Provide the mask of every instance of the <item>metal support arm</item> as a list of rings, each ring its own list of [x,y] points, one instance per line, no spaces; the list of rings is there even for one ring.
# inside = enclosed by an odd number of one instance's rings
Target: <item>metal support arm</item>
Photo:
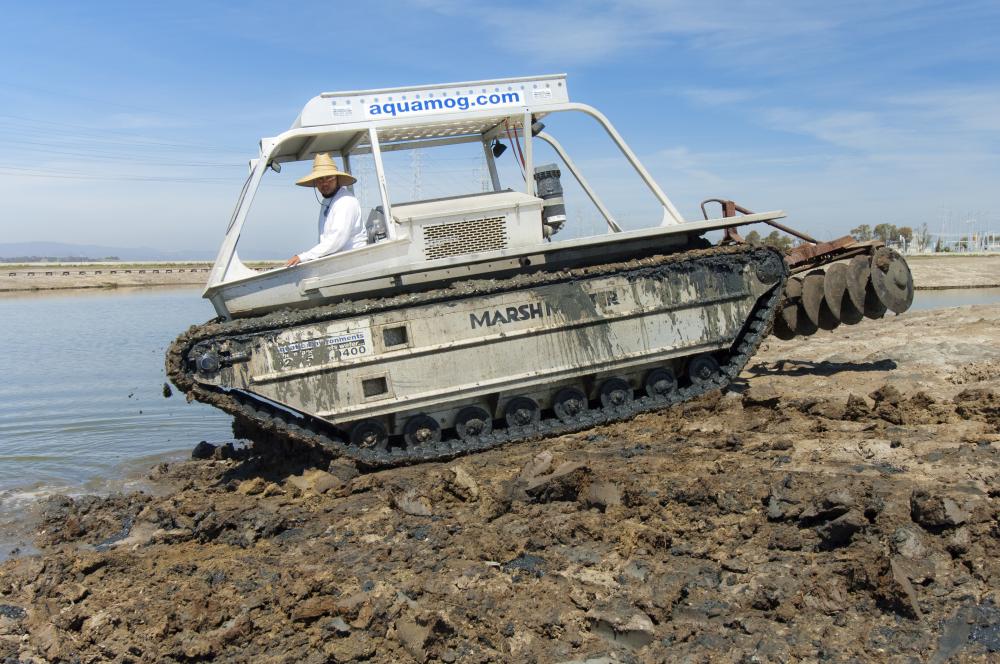
[[[622,229],[613,218],[610,212],[604,205],[595,192],[575,165],[560,143],[553,137],[545,132],[539,132],[537,137],[547,142],[557,153],[589,198],[605,219],[610,229],[614,232],[621,232]]]

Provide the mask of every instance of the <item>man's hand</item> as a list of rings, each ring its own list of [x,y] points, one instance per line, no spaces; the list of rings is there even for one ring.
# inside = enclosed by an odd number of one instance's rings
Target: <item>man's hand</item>
[[[300,263],[302,261],[301,260],[298,255],[295,255],[287,261],[285,266],[288,267],[294,266]]]

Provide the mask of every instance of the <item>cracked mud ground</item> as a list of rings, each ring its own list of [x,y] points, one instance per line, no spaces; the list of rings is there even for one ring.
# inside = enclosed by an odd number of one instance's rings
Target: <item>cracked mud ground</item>
[[[49,501],[36,538],[42,554],[0,564],[0,661],[133,662],[597,662],[996,661],[1000,656],[1000,306],[905,314],[788,342],[770,340],[734,388],[667,411],[569,436],[525,443],[451,461],[361,475],[346,462],[315,469],[302,460],[276,461],[226,447],[198,446],[202,459],[156,468],[152,477],[169,488],[159,497],[137,494]]]

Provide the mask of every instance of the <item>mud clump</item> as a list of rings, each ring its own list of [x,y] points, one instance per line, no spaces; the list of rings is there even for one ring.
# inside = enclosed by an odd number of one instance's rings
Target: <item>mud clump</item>
[[[713,394],[689,404],[576,434],[508,447],[444,462],[362,474],[349,462],[299,458],[276,446],[234,450],[204,442],[189,461],[159,468],[155,476],[168,488],[155,497],[143,494],[53,499],[44,506],[38,537],[42,555],[5,561],[0,568],[0,661],[557,662],[876,660],[989,661],[999,646],[1000,497],[1000,456],[993,441],[997,399],[989,390],[954,393],[889,389],[881,381],[845,393],[812,396],[795,389],[746,389],[741,396]]]

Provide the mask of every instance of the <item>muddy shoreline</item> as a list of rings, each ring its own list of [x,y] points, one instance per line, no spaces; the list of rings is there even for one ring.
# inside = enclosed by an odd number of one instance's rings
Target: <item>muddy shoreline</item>
[[[908,313],[787,342],[770,339],[730,392],[577,434],[514,445],[457,460],[365,474],[342,461],[317,469],[296,458],[266,459],[226,447],[199,446],[200,459],[157,466],[150,475],[163,491],[46,502],[35,541],[42,554],[0,563],[0,661],[161,662],[371,662],[950,661],[996,662],[1000,647],[1000,305]]]
[[[995,255],[961,256],[914,255],[905,257],[912,272],[916,289],[938,290],[953,288],[987,288],[1000,287],[1000,254]]]

